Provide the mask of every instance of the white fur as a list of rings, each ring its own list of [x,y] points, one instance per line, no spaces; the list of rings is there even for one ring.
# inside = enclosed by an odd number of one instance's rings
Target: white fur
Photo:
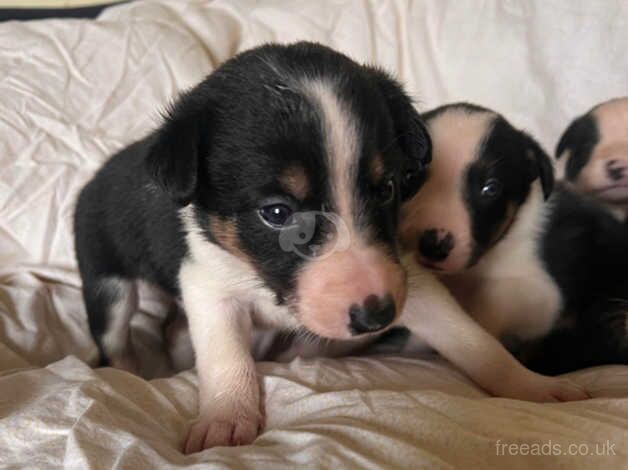
[[[405,349],[419,349],[426,343],[466,373],[478,384],[494,395],[536,401],[559,401],[587,398],[586,392],[569,381],[537,374],[527,369],[513,357],[494,335],[509,333],[527,337],[543,334],[554,324],[562,302],[557,287],[545,272],[537,255],[536,235],[543,225],[547,206],[543,204],[540,185],[536,183],[528,200],[520,210],[519,218],[506,237],[469,273],[465,274],[468,284],[457,288],[466,291],[468,298],[455,297],[432,273],[417,265],[412,255],[407,255],[403,260],[409,272],[409,284],[408,297],[401,321],[415,335]],[[481,310],[468,312],[460,305],[461,299]]]
[[[113,365],[117,367],[129,370],[135,369],[133,355],[131,350],[130,333],[130,322],[131,318],[138,308],[138,302],[137,287],[135,282],[115,277],[111,277],[104,280],[100,281],[100,288],[109,295],[115,296],[115,300],[111,305],[107,314],[108,324],[105,333],[102,338],[103,347],[107,356]]]
[[[330,182],[333,193],[332,198],[336,204],[338,213],[349,229],[351,240],[355,241],[364,235],[355,227],[356,215],[360,213],[358,202],[354,189],[357,181],[359,142],[359,132],[356,126],[356,121],[352,116],[345,104],[340,101],[333,84],[327,81],[315,80],[308,80],[303,85],[305,95],[317,105],[319,113],[323,121],[323,127],[328,167],[330,172]]]
[[[198,288],[207,297],[220,300],[235,298],[252,319],[255,326],[262,327],[296,328],[298,324],[297,320],[289,311],[287,307],[276,305],[275,297],[271,290],[266,287],[253,268],[242,260],[215,244],[207,241],[191,214],[192,208],[189,206],[179,212],[186,232],[186,240],[190,253],[183,263],[180,272],[180,285],[182,290]],[[195,310],[208,309],[211,307],[200,305]],[[191,306],[186,303],[184,295],[183,303],[186,310]]]
[[[240,437],[245,441],[254,438],[261,423],[259,389],[250,345],[253,325],[296,328],[296,320],[285,307],[277,306],[272,292],[266,287],[250,265],[205,239],[191,213],[192,208],[188,206],[179,213],[184,226],[189,253],[181,266],[179,277],[184,308],[187,314],[192,341],[196,356],[196,365],[199,378],[199,420],[190,433],[186,450],[192,452],[211,446],[232,444]]]
[[[552,210],[551,204],[544,204],[541,184],[537,181],[532,186],[529,196],[519,210],[515,221],[504,238],[481,258],[477,265],[462,274],[451,276],[443,276],[443,282],[449,287],[465,309],[486,329],[495,336],[513,335],[522,339],[532,339],[546,334],[554,325],[562,306],[561,292],[554,280],[547,272],[540,257],[539,237],[546,224],[546,220]]]
[[[446,259],[441,261],[423,260],[446,270],[459,269],[465,266],[472,254],[472,239],[470,215],[467,205],[461,196],[467,170],[477,157],[495,122],[496,116],[493,112],[469,112],[461,108],[447,109],[427,123],[433,146],[433,155],[430,171],[430,176],[417,194],[402,205],[400,227],[399,231],[402,244],[406,249],[414,250],[418,240],[425,230],[438,229],[454,234],[455,244]],[[423,259],[421,253],[416,254]]]

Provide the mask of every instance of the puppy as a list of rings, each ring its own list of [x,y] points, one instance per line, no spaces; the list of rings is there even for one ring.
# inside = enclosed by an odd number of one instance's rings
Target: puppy
[[[215,446],[246,444],[254,440],[262,424],[259,386],[248,344],[252,327],[305,330],[326,338],[358,339],[386,329],[399,315],[406,299],[406,275],[398,258],[396,236],[400,201],[416,193],[430,158],[430,140],[411,102],[399,85],[380,70],[356,64],[347,57],[319,44],[302,43],[286,46],[268,45],[245,52],[224,63],[200,84],[180,97],[159,129],[114,155],[81,191],[75,214],[75,241],[90,329],[104,363],[133,370],[133,356],[129,344],[129,321],[137,307],[136,280],[154,284],[179,300],[188,318],[199,378],[199,418],[190,430],[183,450],[188,453]]]
[[[587,338],[587,342],[576,347],[589,353],[564,351],[561,358],[543,358],[544,371],[561,372],[599,363],[627,363],[625,322],[628,311],[628,283],[624,280],[628,262],[628,238],[625,226],[589,200],[559,187],[552,193],[554,182],[550,159],[532,137],[516,129],[501,116],[487,109],[467,104],[454,104],[438,108],[423,115],[432,140],[433,160],[427,180],[419,192],[402,206],[400,237],[404,249],[411,253],[408,269],[412,271],[414,265],[430,268],[447,289],[435,285],[426,293],[427,275],[421,270],[411,275],[406,311],[421,311],[420,315],[402,317],[412,332],[464,370],[481,385],[498,395],[539,400],[584,398],[583,393],[566,382],[532,373],[518,364],[494,338],[516,343],[530,344],[556,330],[566,328],[571,338]],[[601,308],[622,319],[597,330],[601,333],[588,335],[588,326],[597,322]]]
[[[601,201],[624,221],[628,216],[628,97],[615,99],[599,104],[583,115],[575,119],[562,135],[556,148],[555,156],[559,163],[564,164],[564,177],[577,191],[593,196]]]

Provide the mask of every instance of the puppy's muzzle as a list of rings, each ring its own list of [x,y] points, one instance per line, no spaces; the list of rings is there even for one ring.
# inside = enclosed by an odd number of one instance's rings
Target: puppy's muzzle
[[[383,329],[392,323],[395,318],[395,304],[391,295],[387,295],[381,298],[375,295],[370,295],[365,300],[363,305],[352,305],[349,311],[349,327],[352,334],[357,335],[376,332]]]

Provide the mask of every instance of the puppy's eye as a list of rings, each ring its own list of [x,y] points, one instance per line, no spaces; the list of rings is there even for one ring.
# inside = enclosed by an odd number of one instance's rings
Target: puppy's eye
[[[379,200],[380,204],[384,205],[388,204],[394,200],[395,196],[395,184],[393,179],[388,179],[380,186],[379,191]]]
[[[496,198],[501,194],[502,190],[502,186],[501,182],[495,179],[491,178],[486,181],[483,186],[480,193],[483,198],[492,199]]]
[[[286,223],[288,219],[293,213],[292,209],[288,206],[284,204],[279,203],[265,206],[259,209],[259,214],[262,219],[267,223],[274,228],[278,228],[282,227]]]

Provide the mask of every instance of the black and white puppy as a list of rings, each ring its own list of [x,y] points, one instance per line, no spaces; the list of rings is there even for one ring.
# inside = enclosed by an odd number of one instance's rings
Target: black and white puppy
[[[553,351],[561,357],[536,357],[534,365],[538,371],[557,373],[600,363],[627,363],[628,341],[625,327],[628,310],[628,241],[626,227],[589,199],[560,187],[555,188],[551,160],[533,138],[514,127],[500,115],[487,109],[467,104],[454,104],[438,108],[423,115],[432,140],[433,160],[426,182],[416,195],[402,205],[400,236],[404,249],[412,253],[414,264],[429,267],[448,289],[441,296],[454,295],[431,323],[424,320],[410,329],[495,394],[543,400],[578,398],[578,393],[565,382],[552,382],[525,371],[501,348],[479,331],[477,324],[495,338],[528,344],[559,330],[566,335],[552,341]],[[407,310],[414,303],[425,310],[427,295],[414,299],[414,273],[410,278]],[[557,350],[557,344],[570,344],[579,351]],[[425,276],[419,270],[420,290],[426,285]],[[432,299],[430,306],[433,310],[439,299]],[[461,313],[467,312],[476,325]],[[575,345],[575,338],[580,338],[581,344]]]
[[[562,135],[556,148],[555,156],[559,164],[564,164],[564,178],[576,190],[600,200],[622,219],[628,218],[628,96],[611,100],[597,105],[571,123]]]
[[[267,45],[243,53],[226,62],[200,84],[180,97],[159,129],[113,156],[80,193],[75,216],[76,247],[91,332],[105,364],[133,369],[133,358],[129,343],[129,321],[137,307],[136,280],[143,279],[179,299],[188,317],[199,377],[199,418],[189,431],[184,450],[189,453],[213,446],[251,443],[262,425],[259,384],[248,344],[252,326],[287,329],[303,329],[325,338],[356,339],[386,329],[399,315],[406,299],[406,275],[398,259],[396,236],[400,201],[416,192],[430,158],[430,140],[411,102],[398,84],[380,70],[356,64],[347,57],[319,44],[300,43],[287,46]]]

